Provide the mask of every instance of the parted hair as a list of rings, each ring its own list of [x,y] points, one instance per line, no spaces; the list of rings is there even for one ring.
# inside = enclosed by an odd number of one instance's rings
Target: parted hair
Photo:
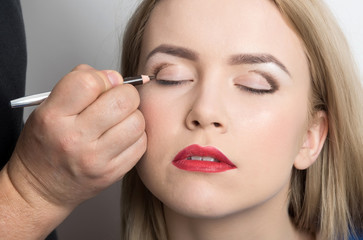
[[[332,14],[322,0],[270,0],[276,5],[287,23],[301,40],[309,65],[311,86],[309,101],[309,115],[311,119],[317,111],[326,111],[329,127],[327,139],[317,160],[312,166],[305,170],[292,169],[292,174],[288,199],[289,203],[289,214],[292,222],[298,230],[315,235],[317,239],[325,240],[346,239],[363,233],[363,91],[358,72],[345,37]],[[123,179],[121,201],[121,229],[122,239],[129,240],[160,240],[167,239],[167,234],[162,203],[148,191],[140,179],[136,170],[132,169]],[[121,60],[121,71],[124,76],[131,76],[136,74],[139,66],[139,59],[145,26],[154,7],[160,1],[156,0],[143,0],[130,20],[124,35]]]

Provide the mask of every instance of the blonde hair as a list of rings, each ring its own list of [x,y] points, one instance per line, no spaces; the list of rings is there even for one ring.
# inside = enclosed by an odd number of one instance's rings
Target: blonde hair
[[[293,170],[291,179],[289,199],[289,214],[294,225],[301,231],[315,235],[319,239],[346,239],[359,233],[363,233],[363,148],[363,111],[362,86],[347,43],[343,34],[327,6],[320,0],[272,0],[290,26],[301,40],[309,62],[311,81],[310,112],[311,117],[318,111],[325,111],[328,117],[329,125],[328,137],[316,163],[306,170]],[[148,191],[141,181],[134,168],[124,178],[122,186],[122,201],[121,205],[122,231],[123,239],[167,239],[167,234],[163,212],[162,203]],[[129,77],[137,72],[144,29],[151,13],[158,0],[144,0],[131,19],[124,36],[122,58],[122,74]]]

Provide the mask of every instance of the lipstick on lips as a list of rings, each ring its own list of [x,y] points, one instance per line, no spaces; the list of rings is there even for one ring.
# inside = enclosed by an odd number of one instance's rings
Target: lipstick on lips
[[[194,144],[187,147],[179,152],[175,157],[172,163],[180,169],[188,171],[193,171],[210,173],[214,173],[221,172],[229,170],[236,168],[236,167],[224,154],[214,147],[209,146],[205,147],[202,147],[198,145]]]

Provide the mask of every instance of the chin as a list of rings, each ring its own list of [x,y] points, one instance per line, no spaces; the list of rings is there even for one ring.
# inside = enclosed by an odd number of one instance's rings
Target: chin
[[[207,205],[188,203],[187,204],[183,203],[182,204],[178,203],[168,203],[163,205],[165,206],[165,207],[179,215],[181,215],[185,217],[199,219],[217,219],[225,217],[233,214],[235,212],[230,210],[232,209],[227,209],[222,205],[217,206],[214,204]]]
[[[233,214],[238,207],[236,206],[237,202],[233,203],[232,199],[227,198],[217,189],[209,188],[202,183],[192,185],[187,187],[183,186],[175,186],[176,190],[172,190],[167,192],[156,193],[156,197],[163,202],[164,206],[170,210],[178,214],[182,215],[186,217],[195,218],[210,219],[221,218]]]

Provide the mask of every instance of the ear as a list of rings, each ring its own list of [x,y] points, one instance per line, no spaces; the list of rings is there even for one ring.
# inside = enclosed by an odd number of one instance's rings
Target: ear
[[[311,125],[307,130],[305,135],[304,140],[299,153],[296,158],[294,164],[295,168],[302,170],[306,169],[312,165],[315,162],[319,155],[326,139],[328,132],[328,119],[325,111],[320,111],[315,114],[313,123]]]

